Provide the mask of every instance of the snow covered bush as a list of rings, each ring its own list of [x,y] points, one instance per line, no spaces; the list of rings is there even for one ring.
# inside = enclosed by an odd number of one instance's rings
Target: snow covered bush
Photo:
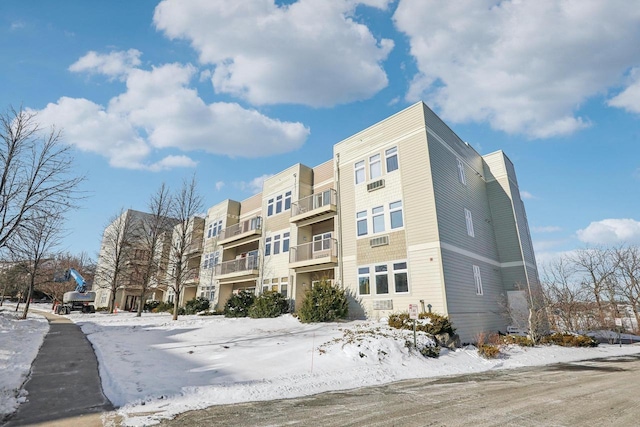
[[[420,313],[415,330],[425,332],[432,335],[444,334],[445,333],[452,335],[455,333],[455,329],[450,321],[448,317],[433,313]],[[413,329],[413,320],[410,319],[408,313],[398,313],[389,315],[388,324],[390,326],[397,329]]]
[[[256,298],[252,306],[249,308],[248,313],[251,318],[270,318],[277,317],[288,312],[288,302],[282,294],[272,291],[267,291]]]
[[[202,297],[198,297],[187,302],[184,308],[184,314],[191,315],[196,314],[202,311],[208,310],[210,304],[208,299]]]
[[[225,317],[247,317],[249,313],[249,309],[253,304],[255,300],[255,295],[251,292],[241,290],[236,294],[232,295],[225,305],[224,309],[224,313]]]
[[[346,318],[348,313],[348,302],[345,290],[333,285],[329,282],[323,280],[315,285],[309,290],[306,293],[298,313],[300,321],[304,323],[319,322],[329,322],[341,319]]]
[[[555,333],[550,335],[542,337],[540,342],[543,344],[553,344],[561,346],[570,347],[594,347],[598,346],[598,342],[594,338],[584,335],[577,335],[565,333]]]
[[[483,357],[487,359],[493,359],[498,357],[500,353],[500,351],[499,347],[492,344],[478,344],[478,354]]]

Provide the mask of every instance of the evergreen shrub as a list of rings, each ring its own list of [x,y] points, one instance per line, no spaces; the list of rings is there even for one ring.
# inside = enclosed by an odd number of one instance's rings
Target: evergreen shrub
[[[289,304],[286,298],[280,293],[273,291],[267,291],[256,298],[252,306],[248,308],[248,313],[251,318],[270,318],[277,317],[288,312]]]
[[[346,291],[337,286],[332,285],[330,282],[324,280],[313,285],[306,293],[298,313],[300,321],[304,323],[321,322],[329,322],[346,318],[348,314],[348,303]]]
[[[253,293],[242,290],[237,293],[231,296],[225,305],[224,309],[224,313],[225,317],[247,317],[249,313],[249,309],[253,304],[255,300],[255,294]]]

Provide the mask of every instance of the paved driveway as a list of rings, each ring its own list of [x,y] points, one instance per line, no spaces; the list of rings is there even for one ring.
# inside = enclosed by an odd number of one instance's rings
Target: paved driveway
[[[371,387],[344,392],[326,393],[310,397],[264,402],[218,406],[182,414],[173,420],[162,422],[165,426],[410,426],[640,426],[640,355],[630,356],[515,370],[495,371],[479,374],[423,380],[410,380],[377,387]]]

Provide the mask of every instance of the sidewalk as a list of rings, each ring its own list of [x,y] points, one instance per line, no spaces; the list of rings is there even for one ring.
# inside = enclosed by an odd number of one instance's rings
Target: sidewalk
[[[70,425],[87,426],[103,426],[102,414],[113,409],[112,405],[102,392],[97,360],[91,345],[79,326],[64,317],[45,312],[38,312],[48,319],[50,327],[31,369],[31,376],[25,386],[28,393],[27,401],[21,405],[16,413],[6,424],[6,426],[66,426]]]

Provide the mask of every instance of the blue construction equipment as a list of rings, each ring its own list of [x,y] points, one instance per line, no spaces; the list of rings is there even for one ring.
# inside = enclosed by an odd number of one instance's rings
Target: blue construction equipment
[[[56,314],[68,314],[72,311],[80,311],[84,313],[95,313],[95,306],[92,304],[95,300],[95,292],[86,290],[86,281],[75,269],[69,268],[61,279],[55,279],[56,281],[65,282],[74,279],[77,285],[74,291],[64,293],[63,298],[63,303],[56,306]]]

